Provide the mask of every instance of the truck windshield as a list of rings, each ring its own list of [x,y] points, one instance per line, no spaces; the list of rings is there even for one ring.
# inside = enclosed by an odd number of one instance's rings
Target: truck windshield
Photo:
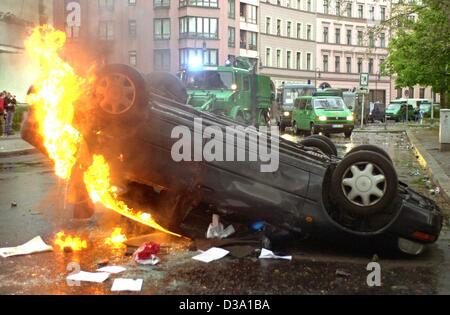
[[[231,72],[207,71],[202,71],[200,72],[192,72],[188,73],[186,81],[186,85],[188,89],[206,90],[223,89],[231,89],[233,83],[233,76]]]
[[[313,88],[286,88],[284,91],[284,103],[287,105],[293,105],[295,100],[299,97],[304,96],[311,96],[315,93],[315,89]]]
[[[390,110],[396,110],[400,109],[401,105],[400,103],[391,103],[388,107],[387,109]]]
[[[344,103],[342,99],[338,98],[331,98],[329,99],[318,99],[314,100],[314,108],[316,109],[335,110],[343,110],[346,108]]]

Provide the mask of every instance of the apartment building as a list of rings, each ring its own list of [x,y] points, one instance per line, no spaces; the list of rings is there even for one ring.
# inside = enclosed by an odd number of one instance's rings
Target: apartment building
[[[1,0],[0,5],[0,86],[2,91],[6,90],[16,95],[19,102],[24,102],[26,93],[33,79],[33,70],[27,55],[24,50],[24,41],[28,35],[31,29],[42,23],[47,23],[51,22],[52,12],[52,0],[26,0],[22,1],[12,0]]]
[[[260,0],[260,43],[259,47],[260,57],[260,73],[271,76],[276,86],[280,86],[283,82],[290,83],[305,83],[314,80],[316,65],[316,0]]]

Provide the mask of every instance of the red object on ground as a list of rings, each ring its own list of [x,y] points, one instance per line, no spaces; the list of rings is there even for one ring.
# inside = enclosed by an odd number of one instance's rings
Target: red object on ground
[[[143,245],[136,251],[137,257],[140,260],[147,260],[152,258],[152,256],[154,256],[158,254],[160,250],[160,245],[157,244],[152,242],[148,242],[150,243],[146,243]]]

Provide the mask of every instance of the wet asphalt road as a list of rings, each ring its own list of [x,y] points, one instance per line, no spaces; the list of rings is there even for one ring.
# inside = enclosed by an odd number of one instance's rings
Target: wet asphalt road
[[[420,257],[412,258],[382,251],[368,244],[361,244],[362,249],[355,250],[353,244],[338,246],[310,241],[298,241],[291,244],[287,252],[293,255],[293,261],[257,260],[258,253],[243,259],[226,258],[209,264],[194,261],[190,258],[197,254],[188,240],[182,240],[156,234],[153,240],[163,245],[160,255],[162,263],[155,267],[144,267],[136,265],[130,257],[125,255],[126,248],[112,250],[104,241],[116,226],[123,227],[129,237],[152,232],[146,228],[138,226],[105,209],[99,209],[94,217],[88,220],[72,220],[71,209],[64,204],[65,185],[57,180],[53,174],[51,164],[40,154],[14,157],[0,159],[0,247],[16,246],[40,235],[50,245],[56,232],[64,230],[88,239],[88,250],[68,254],[59,251],[5,259],[0,257],[0,294],[111,294],[112,279],[119,277],[144,279],[143,294],[367,294],[403,294],[407,293],[430,294],[450,293],[450,234],[446,225],[439,241]],[[429,195],[429,190],[425,185],[420,167],[410,148],[405,133],[381,134],[355,133],[351,141],[339,136],[333,136],[341,156],[358,144],[375,144],[383,147],[390,153],[401,179],[419,191]],[[83,271],[95,271],[98,262],[108,259],[110,265],[123,265],[129,269],[119,276],[114,276],[102,284],[83,284],[71,287],[66,281],[66,276],[78,265]],[[382,269],[382,287],[369,288],[366,283],[367,274],[366,267],[376,253]],[[433,197],[446,213],[447,223],[450,207],[441,196]],[[343,276],[336,275],[337,270],[347,275]],[[10,206],[12,201],[17,202],[17,207]],[[291,135],[287,134],[286,138],[294,140]]]

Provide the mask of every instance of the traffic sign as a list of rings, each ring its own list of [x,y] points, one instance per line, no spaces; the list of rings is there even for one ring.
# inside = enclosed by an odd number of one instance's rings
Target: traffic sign
[[[368,87],[369,83],[369,74],[367,73],[361,73],[360,76],[360,86],[363,87]]]
[[[359,86],[361,87],[358,87],[357,92],[357,94],[362,94],[367,95],[369,94],[369,90],[368,87],[363,86]]]

